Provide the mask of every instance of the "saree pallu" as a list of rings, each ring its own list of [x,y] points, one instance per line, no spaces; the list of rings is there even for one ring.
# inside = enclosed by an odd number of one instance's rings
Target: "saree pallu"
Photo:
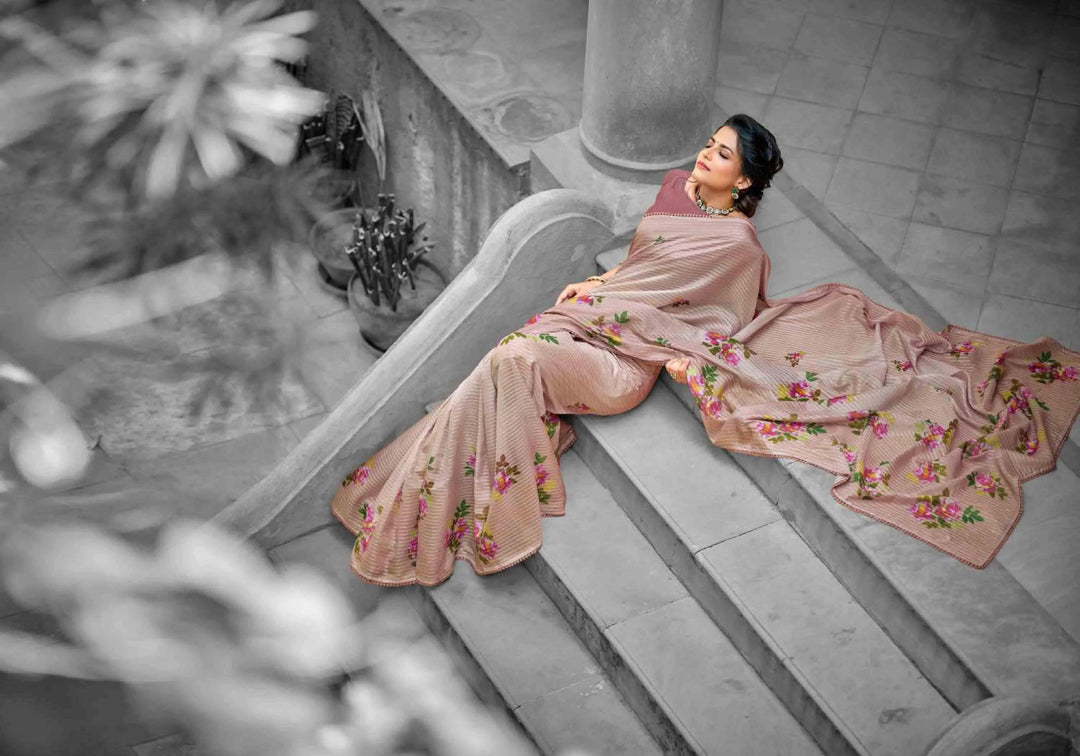
[[[617,275],[591,292],[539,313],[488,353],[512,344],[528,345],[566,338],[612,353],[625,365],[660,367],[672,358],[689,357],[688,382],[710,441],[732,452],[797,459],[837,475],[831,492],[840,504],[893,526],[976,568],[986,567],[1017,523],[1022,510],[1021,483],[1051,469],[1080,408],[1079,355],[1046,338],[1026,345],[952,326],[937,333],[913,316],[881,306],[850,286],[828,283],[788,298],[766,301],[769,262],[749,220],[654,213],[644,215]],[[442,530],[459,532],[453,556],[444,558],[438,572],[419,576],[401,568],[387,581],[385,559],[378,566],[364,555],[379,525],[368,522],[368,511],[394,511],[396,520],[419,523],[432,503],[412,494],[429,481],[422,457],[423,420],[367,462],[384,466],[380,484],[363,487],[364,466],[347,479],[333,500],[334,513],[358,536],[352,567],[363,579],[385,584],[430,583],[449,576],[454,558],[466,559],[481,573],[511,566],[490,553],[502,530],[517,531],[521,521],[535,522],[533,543],[513,550],[517,562],[540,547],[540,516],[562,513],[565,499],[556,459],[573,441],[573,431],[558,414],[597,411],[586,402],[567,402],[568,385],[558,405],[549,406],[542,383],[560,372],[557,363],[532,389],[492,410],[491,418],[526,429],[509,448],[486,443],[483,474],[471,480],[473,497],[441,503]],[[508,467],[531,472],[558,491],[559,505],[544,511],[542,487],[519,487],[512,502],[503,497]],[[471,459],[467,438],[434,445],[448,455]],[[605,375],[575,375],[578,385],[604,385]],[[430,548],[448,551],[449,535],[441,545],[429,536]],[[533,463],[543,455],[543,475]]]

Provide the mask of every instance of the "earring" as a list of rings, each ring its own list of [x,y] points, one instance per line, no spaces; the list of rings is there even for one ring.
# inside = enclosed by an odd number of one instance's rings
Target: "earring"
[[[739,192],[737,186],[733,186],[731,193],[732,195],[733,200],[737,200],[739,197]]]

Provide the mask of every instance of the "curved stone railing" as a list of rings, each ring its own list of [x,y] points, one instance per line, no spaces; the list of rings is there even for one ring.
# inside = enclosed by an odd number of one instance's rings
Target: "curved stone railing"
[[[508,210],[494,222],[478,254],[442,293],[346,395],[320,425],[309,433],[278,467],[217,516],[217,521],[268,549],[330,522],[329,501],[344,475],[419,419],[427,405],[447,397],[495,344],[537,312],[549,307],[566,284],[595,273],[595,253],[612,238],[611,212],[603,203],[575,190],[555,189],[529,196]]]
[[[960,714],[929,748],[925,756],[1067,756],[1080,752],[1080,697],[1062,702],[1046,699],[1011,697],[993,697],[971,707]]]

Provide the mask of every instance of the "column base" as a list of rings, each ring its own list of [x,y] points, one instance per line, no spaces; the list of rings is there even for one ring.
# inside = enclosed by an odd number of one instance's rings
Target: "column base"
[[[651,162],[636,161],[618,157],[608,154],[594,144],[590,142],[579,123],[577,130],[580,141],[584,148],[598,159],[615,167],[631,170],[644,172],[661,171],[681,167],[693,162],[697,154],[697,149],[690,151],[684,156],[676,159]]]

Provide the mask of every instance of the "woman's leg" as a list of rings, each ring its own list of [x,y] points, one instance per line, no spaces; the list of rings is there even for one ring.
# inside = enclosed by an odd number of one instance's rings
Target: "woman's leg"
[[[546,339],[531,336],[511,339],[492,349],[446,401],[382,449],[346,479],[331,503],[334,513],[357,537],[352,560],[353,569],[365,580],[388,585],[439,583],[451,574],[455,559],[465,559],[481,574],[505,569],[535,552],[541,541],[540,516],[563,514],[566,497],[558,467],[558,455],[574,438],[558,413],[618,414],[635,406],[647,396],[662,368],[625,358],[584,342],[575,342],[567,332],[555,332]]]

